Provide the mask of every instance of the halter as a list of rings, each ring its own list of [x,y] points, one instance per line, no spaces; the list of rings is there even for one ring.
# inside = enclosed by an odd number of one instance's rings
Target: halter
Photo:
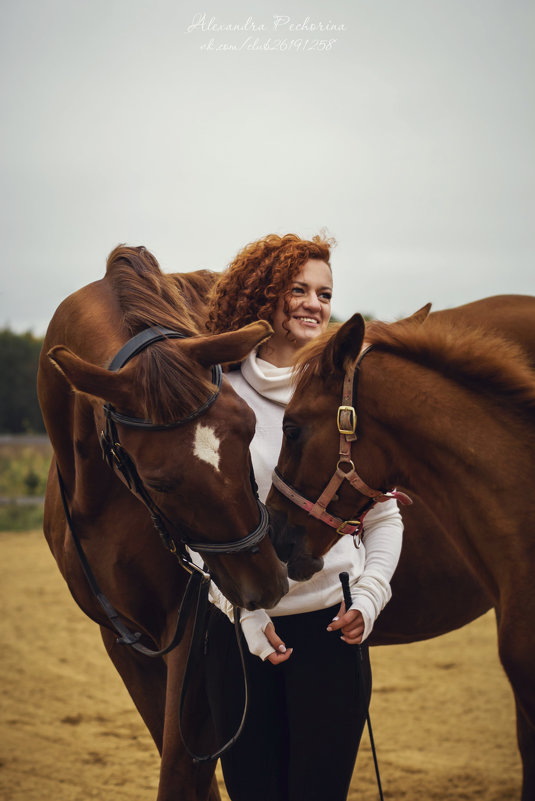
[[[173,429],[190,423],[206,412],[219,396],[222,380],[222,370],[220,365],[213,365],[212,370],[212,382],[216,387],[215,392],[196,410],[184,418],[165,424],[156,424],[149,420],[133,417],[117,412],[111,404],[103,404],[107,427],[101,433],[101,445],[104,459],[112,469],[117,469],[123,476],[130,490],[138,495],[150,513],[152,521],[166,547],[176,554],[177,545],[171,532],[176,527],[154,501],[141,480],[133,460],[120,443],[116,423],[132,428],[147,430],[162,430]],[[259,543],[269,531],[269,517],[265,507],[258,498],[254,476],[251,472],[251,482],[260,514],[260,521],[255,530],[240,540],[221,543],[209,543],[192,541],[180,532],[178,538],[181,543],[196,551],[217,554],[230,554],[246,552],[257,552]],[[183,334],[160,326],[156,326],[143,330],[128,341],[113,358],[108,369],[115,372],[152,343],[167,339],[185,338]],[[189,557],[183,547],[180,550],[181,563],[189,572],[198,571],[206,575]]]
[[[359,548],[365,515],[377,504],[394,498],[404,505],[412,504],[412,500],[404,493],[395,489],[384,491],[370,488],[358,474],[351,458],[352,443],[357,440],[357,426],[356,399],[358,372],[364,356],[369,353],[373,346],[368,346],[360,354],[356,362],[347,369],[344,380],[342,394],[342,403],[337,410],[337,426],[339,433],[339,457],[335,472],[315,503],[302,495],[286,481],[276,467],[272,475],[273,485],[286,497],[299,507],[336,530],[339,535],[353,534],[355,546]],[[356,490],[370,499],[359,515],[352,519],[344,520],[327,512],[327,507],[344,480],[348,481]]]

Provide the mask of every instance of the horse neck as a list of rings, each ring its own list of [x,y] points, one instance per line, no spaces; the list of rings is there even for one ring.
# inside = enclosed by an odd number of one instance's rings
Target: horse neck
[[[64,345],[80,357],[98,364],[105,364],[128,337],[122,322],[122,316],[108,282],[104,278],[87,286],[68,297],[58,308],[49,325],[41,353],[38,378],[39,399],[44,420],[57,463],[64,479],[70,497],[74,496],[77,485],[81,487],[80,478],[91,478],[90,486],[97,500],[106,495],[106,475],[100,455],[100,449],[93,409],[88,399],[72,391],[65,379],[51,363],[47,356],[48,351],[55,345]]]
[[[430,370],[395,357],[382,354],[372,368],[363,371],[359,391],[359,408],[362,430],[373,451],[368,465],[379,464],[377,479],[382,484],[386,473],[389,484],[399,484],[416,491],[446,525],[458,527],[461,520],[463,528],[489,526],[495,531],[498,520],[506,531],[514,525],[508,512],[513,506],[521,507],[530,494],[535,467],[534,460],[535,430],[527,415],[519,416],[516,409],[482,393],[476,393]]]

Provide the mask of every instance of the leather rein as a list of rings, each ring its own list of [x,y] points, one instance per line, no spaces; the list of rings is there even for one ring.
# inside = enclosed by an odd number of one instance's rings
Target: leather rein
[[[342,403],[337,410],[337,426],[339,434],[339,457],[335,472],[316,501],[310,501],[285,480],[277,468],[273,471],[272,478],[273,484],[279,492],[309,514],[336,529],[338,535],[352,534],[356,548],[360,547],[365,515],[377,504],[394,498],[404,505],[409,505],[413,502],[406,494],[396,489],[386,491],[370,488],[358,474],[351,456],[352,443],[358,439],[357,424],[356,400],[359,370],[362,360],[372,349],[371,345],[362,350],[356,362],[347,368],[344,379],[342,393]],[[361,512],[353,518],[344,520],[328,512],[327,508],[345,479],[360,493],[370,499]]]
[[[186,687],[190,678],[192,653],[201,651],[204,637],[203,625],[208,607],[208,593],[211,576],[206,567],[201,568],[190,559],[185,546],[195,551],[219,554],[256,553],[260,542],[269,531],[269,517],[264,504],[260,502],[253,471],[250,476],[260,515],[259,525],[253,531],[240,540],[221,543],[197,542],[189,539],[170,521],[154,501],[139,476],[134,462],[120,442],[116,424],[147,430],[166,430],[188,424],[202,415],[218,398],[222,381],[222,370],[219,364],[212,367],[212,382],[216,388],[214,393],[196,410],[186,417],[168,424],[155,424],[151,421],[128,416],[116,411],[110,403],[103,406],[107,424],[100,437],[103,457],[112,470],[120,472],[129,488],[145,505],[165,547],[176,556],[180,564],[190,575],[180,608],[174,634],[166,646],[158,650],[147,647],[139,642],[143,633],[130,631],[99,586],[76,532],[68,504],[66,488],[57,463],[57,475],[66,521],[85,576],[92,591],[118,637],[117,643],[129,646],[147,657],[161,657],[176,647],[182,640],[190,613],[195,613],[195,620],[180,701],[179,725],[182,733],[182,712]],[[115,372],[152,343],[167,339],[185,338],[183,334],[160,326],[155,326],[143,330],[128,341],[113,358],[108,369]],[[245,722],[248,704],[248,681],[240,625],[240,608],[234,607],[234,624],[244,680],[244,702],[242,718],[236,731],[229,741],[212,754],[198,755],[191,751],[182,735],[185,748],[196,763],[215,760],[233,745],[241,733]]]

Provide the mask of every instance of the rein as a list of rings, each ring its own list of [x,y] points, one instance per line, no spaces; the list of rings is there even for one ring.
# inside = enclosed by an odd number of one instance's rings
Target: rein
[[[116,424],[146,430],[162,430],[171,429],[190,423],[206,412],[218,397],[222,382],[222,368],[215,364],[212,368],[212,382],[217,389],[202,405],[188,416],[167,424],[155,424],[151,421],[122,414],[116,411],[111,404],[103,404],[106,426],[100,437],[103,458],[113,471],[117,469],[122,475],[130,491],[144,503],[165,547],[176,556],[180,564],[190,575],[181,604],[174,633],[169,643],[158,651],[139,643],[143,633],[131,631],[122,621],[119,614],[100,588],[75,530],[68,504],[65,485],[57,461],[56,466],[61,498],[67,524],[85,576],[92,591],[118,637],[117,643],[128,646],[147,657],[161,657],[179,645],[185,632],[189,615],[195,613],[193,634],[190,645],[180,700],[179,725],[186,749],[194,761],[199,763],[216,759],[232,746],[241,734],[245,722],[248,705],[248,679],[239,626],[240,609],[233,606],[236,633],[244,681],[245,697],[241,721],[234,735],[213,754],[196,755],[188,747],[182,734],[182,711],[186,688],[191,670],[190,663],[194,652],[200,652],[203,646],[204,633],[202,627],[208,607],[208,594],[211,577],[210,572],[198,566],[188,555],[185,545],[195,551],[218,554],[256,553],[260,542],[269,531],[269,518],[266,507],[260,502],[252,468],[250,477],[259,510],[260,520],[256,529],[240,540],[221,543],[195,542],[180,532],[153,500],[139,476],[135,463],[120,443]],[[108,369],[115,372],[152,343],[168,339],[185,338],[183,334],[160,326],[155,326],[143,330],[128,341],[113,358]],[[177,531],[179,540],[178,547],[172,532]]]
[[[357,427],[356,399],[359,368],[364,357],[372,350],[373,346],[368,346],[360,354],[355,363],[347,368],[343,383],[342,403],[338,408],[336,421],[339,434],[339,458],[333,475],[316,501],[310,501],[285,480],[277,468],[273,471],[272,481],[277,490],[299,507],[336,530],[339,535],[352,534],[356,548],[360,547],[365,515],[377,504],[394,498],[404,505],[412,505],[412,500],[404,493],[395,489],[387,491],[370,488],[358,474],[351,456],[352,443],[358,439]],[[326,509],[345,479],[358,491],[370,499],[358,516],[345,520],[329,513]]]

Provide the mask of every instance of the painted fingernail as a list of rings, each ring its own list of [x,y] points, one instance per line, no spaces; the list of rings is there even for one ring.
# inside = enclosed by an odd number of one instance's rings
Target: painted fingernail
[[[278,651],[282,653],[286,653],[286,647],[282,644],[278,647]]]
[[[336,616],[332,619],[332,622],[337,621],[340,619],[338,618],[340,617]]]
[[[331,626],[328,626],[326,630],[330,632],[331,631],[333,630]]]

